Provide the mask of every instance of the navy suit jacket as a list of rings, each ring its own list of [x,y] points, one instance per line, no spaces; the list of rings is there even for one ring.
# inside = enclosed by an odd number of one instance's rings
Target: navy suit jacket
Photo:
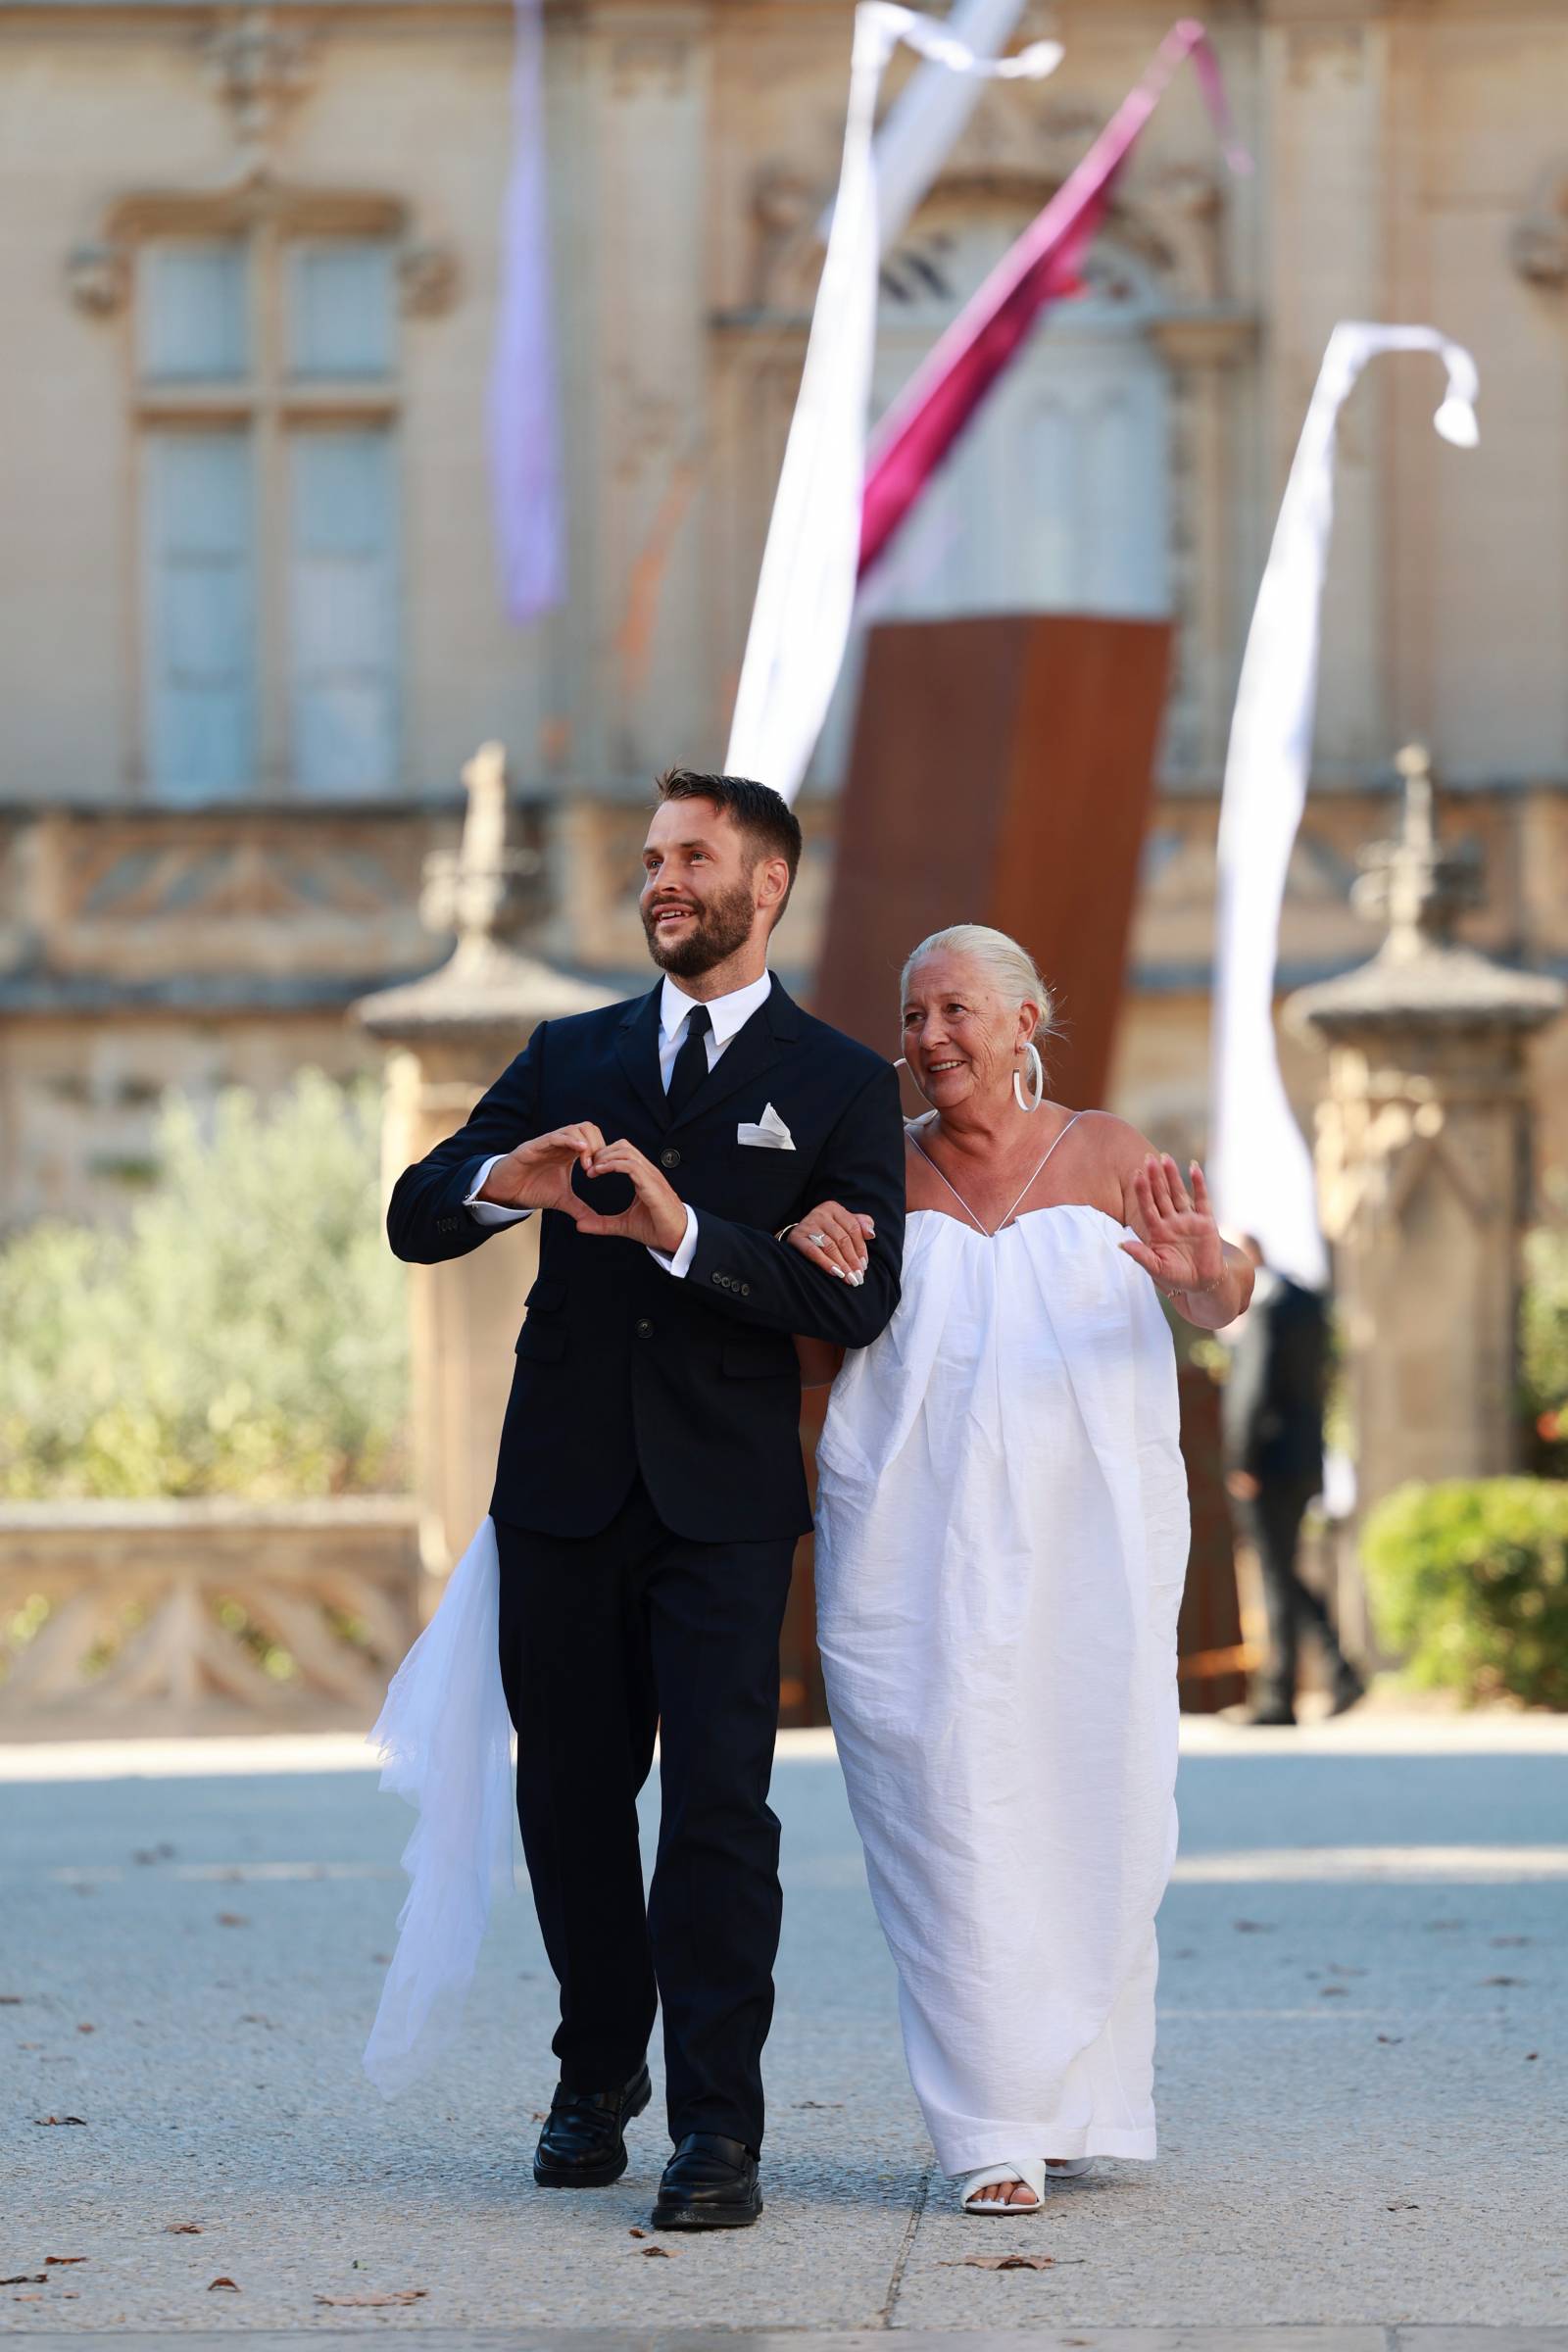
[[[617,1514],[639,1472],[665,1526],[692,1542],[792,1539],[809,1530],[810,1514],[799,1439],[800,1384],[792,1333],[861,1348],[881,1334],[898,1304],[905,1217],[905,1150],[896,1072],[883,1058],[799,1008],[775,978],[770,996],[734,1037],[677,1117],[670,1118],[657,1056],[662,984],[632,1003],[543,1024],[459,1131],[401,1176],[388,1208],[388,1236],[399,1258],[424,1264],[460,1257],[509,1230],[481,1225],[463,1207],[485,1159],[579,1119],[642,1150],[699,1215],[698,1247],[685,1279],[674,1278],[638,1243],[581,1235],[564,1212],[544,1211],[538,1276],[527,1299],[490,1509],[498,1519],[555,1536],[594,1536]],[[829,1197],[876,1220],[863,1286],[834,1280],[772,1236]],[[793,1152],[739,1144],[737,1125],[758,1122],[769,1102],[792,1133]]]
[[[1234,1352],[1223,1394],[1224,1446],[1230,1465],[1275,1487],[1312,1494],[1321,1492],[1324,1469],[1324,1413],[1330,1333],[1325,1302],[1320,1295],[1273,1273],[1262,1276]]]

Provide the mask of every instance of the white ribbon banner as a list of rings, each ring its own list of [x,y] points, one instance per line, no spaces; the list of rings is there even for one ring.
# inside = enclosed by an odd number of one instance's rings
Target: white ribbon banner
[[[1061,63],[1061,45],[1043,41],[1004,61],[978,54],[950,27],[890,0],[861,0],[856,12],[848,115],[839,186],[802,381],[771,518],[737,696],[725,769],[768,783],[790,802],[797,795],[826,715],[848,642],[856,592],[881,245],[878,166],[873,142],[877,102],[886,66],[900,40],[952,74],[991,78],[1045,78]],[[929,109],[903,137],[897,162],[906,193],[928,185],[956,130],[952,110]]]
[[[1440,356],[1447,370],[1446,394],[1434,418],[1440,435],[1459,447],[1475,446],[1478,374],[1471,353],[1431,327],[1341,322],[1331,335],[1289,477],[1249,633],[1232,727],[1221,803],[1211,1052],[1211,1123],[1208,1172],[1220,1221],[1257,1238],[1269,1266],[1311,1289],[1326,1287],[1329,1264],[1318,1221],[1312,1156],[1288,1101],[1279,1067],[1273,1014],[1279,930],[1288,865],[1305,804],[1317,685],[1322,589],[1332,521],[1336,427],[1343,404],[1368,361],[1384,353],[1419,351]]]
[[[884,253],[896,242],[926,194],[947,153],[961,134],[981,94],[981,79],[972,74],[954,74],[942,63],[926,59],[892,107],[876,135],[874,151],[881,244]],[[994,60],[1010,39],[1024,11],[1025,0],[955,0],[945,29],[978,60]],[[833,210],[830,206],[820,228],[824,243],[830,234]]]

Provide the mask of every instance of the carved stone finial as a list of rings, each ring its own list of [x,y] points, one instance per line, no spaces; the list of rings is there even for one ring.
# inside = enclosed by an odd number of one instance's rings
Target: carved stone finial
[[[534,910],[528,885],[542,863],[536,852],[520,844],[509,793],[506,751],[499,742],[483,744],[462,770],[468,803],[459,851],[433,853],[425,861],[420,918],[433,932],[458,932],[457,949],[442,966],[420,979],[376,993],[357,1004],[356,1015],[373,1035],[425,1053],[483,1043],[483,1053],[494,1055],[509,1040],[512,1052],[537,1021],[591,1010],[608,1001],[605,989],[547,964],[517,944]]]
[[[314,61],[311,43],[297,32],[279,28],[270,6],[257,5],[242,8],[236,17],[209,34],[203,44],[209,73],[233,118],[236,139],[245,163],[253,168],[266,160],[285,108],[301,94],[310,77]]]
[[[1395,761],[1405,788],[1399,836],[1361,852],[1362,876],[1352,888],[1352,903],[1360,912],[1387,923],[1387,935],[1373,959],[1351,971],[1296,993],[1286,1010],[1290,1025],[1336,1038],[1388,1029],[1529,1029],[1554,1017],[1565,1000],[1562,984],[1550,978],[1503,966],[1454,937],[1456,918],[1481,898],[1481,865],[1473,849],[1445,850],[1437,837],[1431,754],[1424,746],[1410,745]]]
[[[524,883],[538,871],[538,855],[515,844],[509,795],[505,746],[489,741],[466,763],[462,775],[469,802],[458,853],[436,852],[426,860],[420,918],[431,931],[457,930],[459,942],[453,963],[464,970],[491,959],[498,945],[514,940],[526,921]]]
[[[1425,746],[1413,744],[1402,749],[1394,761],[1404,785],[1402,825],[1397,840],[1374,844],[1362,853],[1363,877],[1352,888],[1352,905],[1371,917],[1388,921],[1388,937],[1382,954],[1391,960],[1407,960],[1434,945],[1449,945],[1457,915],[1480,902],[1481,886],[1479,863],[1472,850],[1445,853],[1438,845],[1431,754]]]

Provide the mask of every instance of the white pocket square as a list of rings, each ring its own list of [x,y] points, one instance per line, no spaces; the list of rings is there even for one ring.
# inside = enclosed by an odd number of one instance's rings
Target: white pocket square
[[[741,1122],[737,1128],[737,1141],[739,1145],[786,1151],[796,1150],[790,1131],[770,1102],[764,1108],[760,1120],[755,1123]]]

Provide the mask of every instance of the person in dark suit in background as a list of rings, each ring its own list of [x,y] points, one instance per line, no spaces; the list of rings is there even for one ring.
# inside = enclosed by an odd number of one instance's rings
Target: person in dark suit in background
[[[1325,1604],[1300,1579],[1297,1566],[1300,1528],[1307,1506],[1322,1492],[1324,1471],[1324,1407],[1328,1362],[1328,1324],[1324,1298],[1267,1267],[1259,1242],[1248,1235],[1241,1244],[1259,1272],[1250,1309],[1238,1327],[1222,1403],[1228,1489],[1257,1556],[1263,1585],[1267,1649],[1265,1665],[1254,1683],[1250,1720],[1257,1725],[1294,1725],[1298,1635],[1307,1626],[1321,1644],[1331,1676],[1332,1713],[1344,1712],[1365,1693],[1361,1678],[1345,1657]]]
[[[779,1638],[795,1544],[811,1523],[799,1438],[800,1377],[793,1334],[860,1348],[881,1334],[899,1302],[904,1227],[904,1130],[892,1065],[798,1007],[767,969],[768,938],[786,906],[802,852],[799,822],[778,795],[752,781],[674,770],[662,778],[643,856],[641,916],[661,981],[644,998],[541,1026],[460,1130],[398,1180],[387,1217],[394,1251],[420,1264],[462,1257],[524,1215],[544,1213],[538,1275],[527,1301],[491,1504],[499,1550],[501,1673],[518,1742],[517,1811],[541,1930],[561,1989],[560,2082],[535,2155],[542,2185],[605,2186],[626,2169],[625,2123],[650,2103],[646,2048],[662,2001],[672,2156],[652,2217],[659,2228],[744,2227],[760,2212],[761,2071],[779,1929],[778,1822],[766,1803],[777,1721]],[[646,1909],[635,1802],[660,1731],[662,1815]],[[780,1237],[826,1200],[842,1263],[831,1281]]]

